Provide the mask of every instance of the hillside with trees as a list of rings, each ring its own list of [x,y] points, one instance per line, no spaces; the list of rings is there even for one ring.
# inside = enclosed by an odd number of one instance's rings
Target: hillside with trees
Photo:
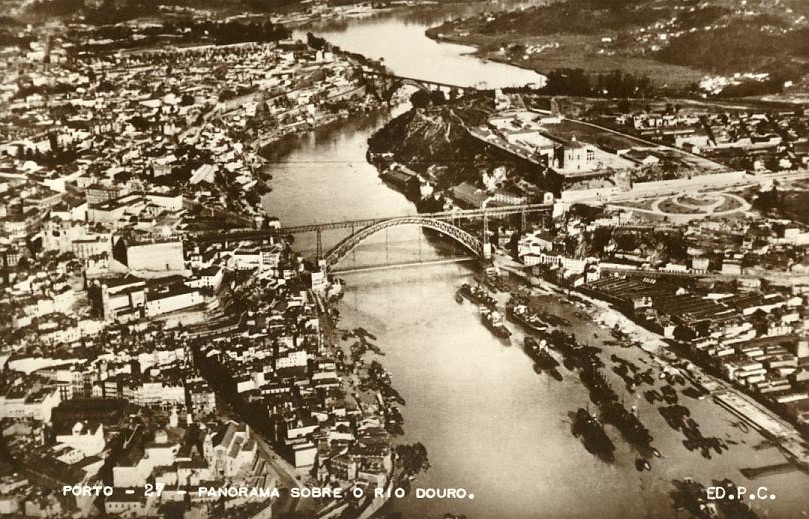
[[[172,6],[228,12],[248,12],[263,13],[300,2],[300,0],[35,0],[27,4],[19,17],[26,21],[40,21],[56,18],[78,18],[90,24],[97,25],[114,24],[133,19],[159,15],[161,6]]]
[[[743,4],[735,0],[715,0],[708,2],[693,0],[560,0],[549,4],[501,13],[485,13],[476,17],[449,21],[427,32],[432,38],[477,46],[479,54],[487,58],[533,69],[545,74],[556,69],[581,69],[589,75],[606,75],[618,69],[638,77],[649,77],[660,87],[673,87],[684,90],[705,75],[770,74],[766,80],[755,80],[760,84],[729,90],[739,95],[747,95],[779,92],[787,81],[797,82],[809,74],[809,2],[794,0],[749,0]]]

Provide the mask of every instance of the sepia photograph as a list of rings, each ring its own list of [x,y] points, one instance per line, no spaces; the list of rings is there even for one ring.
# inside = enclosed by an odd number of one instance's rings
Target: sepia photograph
[[[51,519],[495,519],[796,518],[809,516],[809,0],[0,0],[0,517]]]

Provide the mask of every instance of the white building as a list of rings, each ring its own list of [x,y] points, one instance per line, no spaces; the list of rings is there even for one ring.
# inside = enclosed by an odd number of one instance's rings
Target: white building
[[[518,256],[522,257],[529,254],[534,255],[538,255],[551,250],[553,245],[553,238],[548,234],[542,231],[538,231],[533,233],[528,233],[521,237],[518,243]]]
[[[0,417],[19,418],[30,418],[47,422],[51,421],[51,415],[53,408],[57,407],[61,401],[61,397],[57,386],[53,386],[40,389],[30,393],[24,393],[16,394],[13,389],[8,393],[4,395],[0,395]]]
[[[183,271],[185,267],[183,244],[180,240],[165,242],[130,245],[126,246],[126,257],[127,267],[132,270],[141,271],[164,271],[168,272],[177,271]]]
[[[278,356],[275,360],[275,368],[276,370],[284,368],[306,366],[308,362],[308,353],[304,350],[293,350]]]
[[[147,317],[152,317],[189,308],[203,303],[204,299],[199,291],[191,289],[174,289],[169,292],[149,295],[145,305],[145,313]]]
[[[254,461],[257,454],[257,444],[251,437],[249,427],[231,420],[213,441],[212,458],[207,461],[216,467],[217,472],[226,477],[232,477],[236,475],[242,470],[250,467]]]
[[[64,444],[85,454],[85,456],[95,456],[102,452],[106,444],[104,436],[103,427],[100,423],[92,423],[85,421],[79,421],[74,424],[70,431],[66,434],[57,434],[55,442]]]

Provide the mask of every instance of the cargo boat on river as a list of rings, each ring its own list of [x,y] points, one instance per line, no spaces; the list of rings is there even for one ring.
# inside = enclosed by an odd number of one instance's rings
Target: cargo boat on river
[[[504,339],[508,339],[512,333],[504,326],[503,318],[501,314],[495,310],[492,310],[481,305],[480,310],[481,317],[483,322],[492,333],[499,338]]]
[[[506,308],[506,314],[508,319],[519,324],[529,331],[537,332],[538,333],[547,331],[548,326],[538,315],[530,311],[526,305],[522,304],[509,304]]]
[[[492,310],[496,309],[496,300],[487,290],[479,286],[472,286],[466,283],[464,283],[460,288],[458,292],[460,295],[474,303],[488,308]]]

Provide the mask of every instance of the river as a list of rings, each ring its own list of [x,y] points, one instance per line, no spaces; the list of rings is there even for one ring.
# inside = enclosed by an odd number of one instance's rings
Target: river
[[[465,514],[469,517],[665,517],[674,515],[669,494],[672,480],[690,476],[704,483],[728,477],[747,487],[767,486],[778,497],[755,505],[758,514],[791,518],[808,508],[809,477],[799,472],[747,481],[737,470],[783,461],[775,448],[756,449],[762,438],[754,432],[744,433],[732,426],[733,417],[707,399],[700,401],[683,398],[705,434],[738,442],[726,453],[708,460],[682,446],[683,435],[670,429],[651,404],[621,389],[626,402],[637,404],[642,420],[648,426],[663,457],[652,459],[652,472],[636,472],[634,451],[611,426],[606,429],[616,445],[616,463],[606,464],[589,454],[571,434],[568,413],[587,404],[587,394],[576,376],[565,371],[562,383],[537,374],[521,349],[522,335],[516,328],[509,348],[489,334],[470,303],[456,304],[453,292],[472,272],[456,264],[347,275],[348,287],[340,308],[343,327],[363,326],[376,335],[386,355],[380,359],[404,397],[405,441],[421,441],[427,448],[432,468],[414,482],[417,487],[464,488],[476,497],[462,500],[393,499],[383,510],[414,518],[441,517],[448,512]],[[365,161],[366,139],[392,115],[379,113],[340,122],[305,135],[290,137],[270,147],[273,191],[263,201],[268,213],[279,216],[286,225],[412,213],[416,210],[406,198],[381,182],[375,169]],[[424,36],[424,30],[442,20],[487,8],[492,4],[472,4],[431,10],[425,13],[390,12],[315,25],[308,29],[345,49],[380,58],[397,74],[463,85],[504,86],[542,80],[536,73],[469,57],[470,48],[434,42]],[[398,229],[365,242],[348,261],[360,265],[441,253],[415,229]],[[588,319],[576,318],[573,307],[552,295],[545,302],[548,309],[572,320],[577,336],[588,337],[595,346],[610,336]],[[641,365],[649,359],[639,350],[605,348],[607,355],[614,352]],[[324,248],[335,244],[341,235],[324,234]],[[312,238],[305,238],[297,245],[307,252],[313,247]]]

